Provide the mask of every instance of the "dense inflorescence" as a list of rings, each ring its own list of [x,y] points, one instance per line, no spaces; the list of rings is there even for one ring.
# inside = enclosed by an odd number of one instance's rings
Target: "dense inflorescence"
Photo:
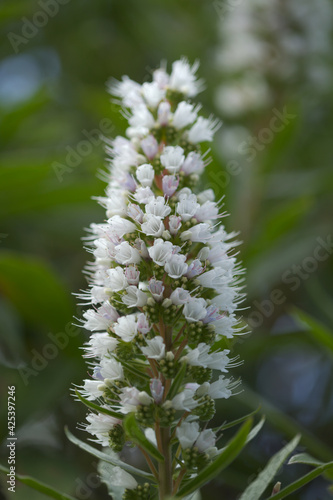
[[[216,399],[230,397],[237,382],[227,376],[229,368],[238,363],[230,357],[230,348],[234,334],[241,331],[235,311],[242,297],[240,284],[242,271],[234,255],[234,234],[227,234],[221,222],[221,209],[211,189],[201,190],[200,175],[208,162],[208,150],[204,154],[199,143],[211,141],[220,124],[215,118],[198,116],[201,106],[190,101],[202,88],[202,82],[196,78],[197,64],[191,66],[184,58],[173,64],[170,76],[163,67],[154,71],[152,82],[139,85],[125,76],[121,82],[110,82],[110,91],[121,105],[129,123],[125,136],[107,140],[106,150],[110,158],[106,196],[98,200],[106,210],[106,222],[91,225],[86,241],[94,259],[87,267],[89,290],[80,295],[92,305],[84,314],[83,327],[93,333],[85,347],[85,355],[89,360],[91,375],[78,390],[82,397],[99,405],[100,411],[89,413],[84,427],[101,445],[119,453],[131,441],[123,424],[126,416],[133,414],[139,427],[164,456],[170,454],[169,465],[171,477],[160,480],[170,482],[170,491],[208,464],[219,452],[215,446],[216,434],[205,426],[214,415]],[[118,471],[123,479],[123,498],[150,498],[149,485],[139,484],[126,472]]]

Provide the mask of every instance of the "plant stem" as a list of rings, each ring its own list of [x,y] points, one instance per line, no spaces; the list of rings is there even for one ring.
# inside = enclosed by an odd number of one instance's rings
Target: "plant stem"
[[[164,457],[164,462],[159,464],[159,476],[160,480],[159,485],[159,500],[164,500],[170,496],[172,492],[172,462],[170,440],[170,427],[165,428],[161,428],[160,432],[162,447],[162,453]]]

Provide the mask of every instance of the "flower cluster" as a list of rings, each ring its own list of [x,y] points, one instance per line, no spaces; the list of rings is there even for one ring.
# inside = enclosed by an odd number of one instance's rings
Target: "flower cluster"
[[[163,67],[154,71],[152,82],[139,85],[125,76],[121,82],[110,82],[110,91],[122,105],[129,122],[125,137],[117,137],[105,147],[110,158],[106,196],[97,199],[106,210],[106,222],[90,226],[87,244],[95,260],[87,266],[89,290],[80,296],[92,305],[84,314],[83,327],[93,333],[85,347],[85,356],[90,359],[91,375],[79,390],[82,398],[98,404],[100,411],[88,414],[85,428],[101,444],[119,453],[130,440],[123,423],[128,414],[134,414],[138,425],[162,454],[172,453],[173,462],[169,460],[169,493],[212,460],[217,453],[215,433],[205,426],[215,413],[214,399],[229,398],[237,383],[228,377],[229,368],[238,364],[229,356],[233,335],[241,330],[235,311],[242,297],[240,284],[242,271],[233,254],[235,234],[228,234],[221,223],[222,213],[211,189],[203,190],[198,189],[200,175],[209,161],[199,144],[211,140],[220,123],[216,119],[199,117],[200,106],[190,101],[202,88],[202,82],[196,78],[197,63],[192,66],[184,58],[173,63],[170,76]],[[134,480],[128,482],[123,498],[149,498],[149,488],[140,486]]]

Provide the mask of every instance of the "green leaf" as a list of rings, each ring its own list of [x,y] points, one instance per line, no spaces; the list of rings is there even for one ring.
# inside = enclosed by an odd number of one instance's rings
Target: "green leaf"
[[[39,260],[18,254],[6,252],[0,252],[0,292],[10,300],[22,316],[29,322],[35,324],[40,324],[53,330],[63,330],[68,322],[71,321],[73,312],[72,301],[65,288],[55,273],[50,267]]]
[[[112,458],[107,454],[87,444],[79,439],[70,432],[66,426],[65,431],[66,435],[71,442],[76,445],[83,450],[98,458],[99,459],[111,464],[115,466],[119,466],[127,472],[144,477],[151,480],[154,478],[151,474],[136,468],[123,462],[120,460]]]
[[[247,443],[248,443],[255,438],[262,428],[265,422],[265,416],[262,416],[262,417],[258,424],[252,429],[247,437],[246,442]]]
[[[16,479],[33,489],[34,489],[48,496],[57,500],[76,500],[75,498],[66,494],[62,493],[32,477],[18,474],[15,474]],[[7,468],[0,465],[0,471],[6,474],[10,472]]]
[[[246,489],[241,496],[239,500],[259,500],[260,497],[274,478],[276,474],[287,458],[289,454],[293,451],[299,442],[300,436],[298,435],[282,449],[271,458],[265,468],[261,471],[257,477]]]
[[[295,455],[290,458],[288,464],[302,463],[303,464],[315,466],[319,466],[324,465],[324,463],[314,458],[310,455],[306,453],[301,453],[296,455]]]
[[[123,416],[119,411],[119,413],[99,406],[93,403],[85,398],[75,389],[75,392],[80,401],[84,403],[87,407],[100,413],[102,413],[118,419],[121,420],[124,418],[124,414]]]
[[[181,368],[178,372],[176,376],[173,381],[169,391],[167,395],[168,399],[172,399],[177,394],[186,372],[187,364],[183,363]]]
[[[251,417],[255,415],[260,409],[260,405],[257,409],[250,413],[240,418],[222,425],[213,429],[213,430],[215,433],[221,430],[225,430],[233,427],[242,423],[247,420]]]
[[[209,481],[215,477],[235,459],[244,447],[252,425],[252,419],[249,419],[240,429],[236,435],[232,438],[213,463],[203,469],[197,476],[186,483],[175,496],[175,498],[182,498],[187,495],[196,491]]]
[[[136,421],[134,413],[130,413],[124,420],[124,428],[130,439],[136,444],[141,447],[146,451],[153,457],[160,462],[164,462],[164,457],[151,442],[147,439]]]
[[[315,319],[298,308],[294,308],[292,316],[299,323],[301,322],[306,328],[306,330],[314,339],[320,346],[324,346],[330,350],[333,354],[333,333],[325,326]]]
[[[120,361],[119,358],[115,357],[123,366],[127,370],[134,375],[143,379],[146,380],[150,379],[149,375],[139,370],[129,363],[128,363],[123,360]],[[146,367],[143,365],[141,366],[145,369]]]
[[[275,500],[280,500],[288,496],[292,493],[296,491],[310,482],[314,479],[322,474],[326,471],[333,468],[333,462],[329,462],[318,467],[299,479],[284,488],[278,493],[271,497]]]

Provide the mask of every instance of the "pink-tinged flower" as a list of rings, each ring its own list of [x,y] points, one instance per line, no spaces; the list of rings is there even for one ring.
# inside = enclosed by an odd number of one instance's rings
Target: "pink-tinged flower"
[[[201,265],[201,261],[197,259],[196,259],[188,266],[188,270],[186,274],[186,275],[188,278],[192,278],[199,275],[204,271],[204,267]]]
[[[169,102],[165,101],[161,102],[158,108],[158,121],[161,126],[165,126],[168,125],[170,119],[171,113],[171,107]]]
[[[152,295],[154,299],[158,302],[162,301],[163,299],[163,295],[165,288],[162,281],[159,281],[154,278],[151,278],[149,282],[148,288]]]
[[[137,327],[139,332],[143,334],[147,334],[150,330],[151,328],[149,324],[148,320],[145,314],[144,313],[140,313],[137,318]]]
[[[177,177],[173,175],[164,175],[162,179],[162,186],[163,192],[165,196],[170,197],[175,193],[178,187],[179,183],[179,177]]]
[[[149,137],[144,138],[141,142],[141,147],[144,153],[147,157],[149,160],[153,160],[156,155],[158,151],[158,144],[154,136],[152,135],[147,136]]]
[[[138,205],[130,203],[128,206],[127,211],[128,216],[140,224],[143,220],[144,213]]]
[[[186,175],[190,175],[193,173],[200,173],[204,168],[205,164],[200,154],[195,152],[190,152],[187,156],[181,168],[181,169],[185,174]]]
[[[171,235],[176,235],[178,232],[181,226],[181,217],[175,216],[177,215],[173,215],[169,217],[169,230]]]
[[[126,268],[124,273],[127,281],[128,285],[138,285],[140,276],[140,272],[139,271],[136,267],[132,266],[130,266]]]
[[[164,392],[164,388],[160,379],[152,379],[150,383],[150,388],[152,397],[153,397],[155,402],[158,404],[162,402]]]

